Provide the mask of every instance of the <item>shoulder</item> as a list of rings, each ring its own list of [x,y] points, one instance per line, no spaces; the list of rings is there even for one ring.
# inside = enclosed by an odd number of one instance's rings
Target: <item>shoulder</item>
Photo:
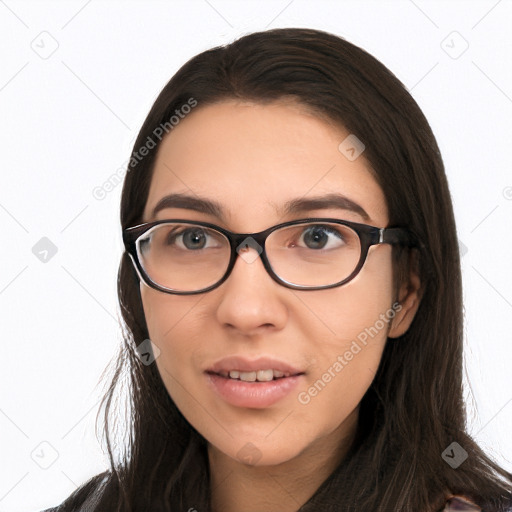
[[[476,503],[466,496],[460,495],[450,495],[447,499],[445,506],[440,512],[484,512],[482,508],[476,504]],[[512,512],[512,500],[506,506],[506,512]]]
[[[467,497],[459,495],[454,495],[449,497],[444,508],[439,512],[482,512],[482,508],[477,505]]]
[[[107,471],[106,472],[96,475],[91,478],[83,484],[68,497],[64,502],[57,506],[52,508],[46,509],[41,512],[72,512],[82,510],[94,511],[104,496],[111,480],[111,473]]]

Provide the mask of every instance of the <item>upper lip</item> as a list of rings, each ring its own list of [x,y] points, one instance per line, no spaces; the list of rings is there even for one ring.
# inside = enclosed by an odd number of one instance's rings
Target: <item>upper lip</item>
[[[262,357],[255,359],[249,359],[237,356],[229,356],[231,357],[222,358],[206,369],[206,373],[213,373],[228,372],[232,370],[243,372],[247,372],[270,369],[280,371],[287,375],[295,375],[304,373],[299,369],[283,361],[270,357]]]

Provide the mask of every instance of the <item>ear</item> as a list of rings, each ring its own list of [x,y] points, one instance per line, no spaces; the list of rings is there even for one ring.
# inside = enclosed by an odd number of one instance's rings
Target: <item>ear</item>
[[[421,283],[419,275],[419,254],[414,250],[409,253],[408,280],[402,283],[399,292],[397,301],[401,308],[395,308],[396,313],[392,320],[388,334],[388,338],[397,338],[406,333],[410,326],[419,307],[421,300],[422,292]]]

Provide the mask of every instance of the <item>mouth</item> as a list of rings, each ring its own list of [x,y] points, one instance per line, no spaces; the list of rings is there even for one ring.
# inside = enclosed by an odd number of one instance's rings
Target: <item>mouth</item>
[[[299,383],[305,373],[287,363],[271,358],[260,358],[252,361],[244,358],[236,357],[229,357],[219,361],[205,371],[207,382],[216,395],[233,406],[259,409],[271,406],[287,396]]]
[[[298,368],[284,361],[271,357],[260,357],[256,359],[249,359],[239,356],[231,356],[220,359],[210,367],[206,369],[206,373],[218,375],[225,378],[240,380],[246,382],[268,382],[274,380],[300,375],[305,373]]]
[[[207,371],[207,373],[216,375],[228,379],[238,380],[246,382],[266,382],[302,375],[303,372],[294,373],[286,372],[274,369],[264,369],[266,370],[248,371],[232,370],[228,371],[212,372]]]

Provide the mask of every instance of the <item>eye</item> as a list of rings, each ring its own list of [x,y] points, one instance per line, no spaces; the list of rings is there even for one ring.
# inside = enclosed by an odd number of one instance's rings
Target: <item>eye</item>
[[[341,232],[330,226],[314,225],[306,228],[300,237],[299,244],[303,243],[308,249],[333,249],[341,247],[345,244],[345,239]]]
[[[171,245],[175,244],[179,249],[196,250],[218,247],[220,242],[213,232],[205,228],[197,227],[193,227],[184,229],[178,233],[174,230],[170,232],[167,238],[167,244]]]

